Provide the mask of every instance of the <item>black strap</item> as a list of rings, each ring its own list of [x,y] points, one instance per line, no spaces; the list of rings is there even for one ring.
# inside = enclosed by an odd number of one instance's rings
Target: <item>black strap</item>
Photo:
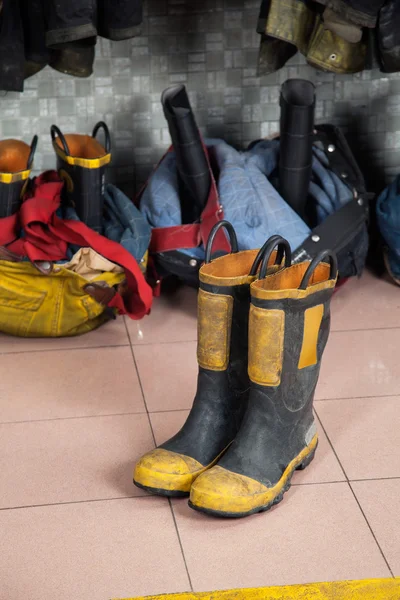
[[[310,236],[292,253],[292,262],[297,263],[302,261],[311,259],[326,248],[330,248],[337,254],[353,238],[356,233],[367,221],[368,209],[368,202],[366,197],[360,197],[349,202],[327,218],[311,232]]]
[[[107,154],[110,152],[111,148],[111,140],[110,133],[108,127],[105,122],[101,121],[95,125],[95,126],[92,132],[92,138],[96,138],[98,132],[101,128],[104,132],[105,140],[105,144],[104,146]]]
[[[269,262],[273,252],[277,247],[277,254],[275,262],[276,265],[280,265],[282,261],[283,257],[285,257],[285,268],[291,266],[291,249],[288,241],[280,236],[276,235],[271,237],[264,245],[258,254],[262,253],[262,260],[259,275],[259,279],[262,279],[266,277]],[[257,266],[254,273],[253,271],[254,266],[257,260],[257,257],[250,274],[255,275],[257,271]]]
[[[307,269],[300,284],[299,289],[302,290],[306,290],[308,286],[310,279],[318,265],[322,262],[328,262],[324,259],[328,259],[330,266],[330,272],[329,279],[336,280],[338,273],[338,265],[336,255],[330,250],[325,250],[320,253],[312,260]]]
[[[68,145],[64,136],[60,129],[55,125],[53,124],[50,129],[51,137],[52,141],[55,142],[56,135],[60,139],[65,153],[68,156],[70,156],[70,153]]]
[[[206,246],[205,255],[205,262],[206,264],[211,261],[212,247],[216,236],[219,230],[223,227],[227,232],[229,237],[231,248],[232,253],[238,253],[238,243],[236,233],[231,223],[225,220],[222,220],[215,224],[212,229],[209,236]]]
[[[36,134],[32,139],[32,140],[30,148],[30,152],[27,163],[27,170],[31,170],[33,163],[34,158],[38,142],[38,136]]]

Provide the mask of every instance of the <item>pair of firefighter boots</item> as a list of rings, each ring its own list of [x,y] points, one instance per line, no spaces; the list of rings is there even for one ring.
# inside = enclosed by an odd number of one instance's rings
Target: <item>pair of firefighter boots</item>
[[[60,176],[64,181],[62,196],[62,204],[66,207],[73,207],[81,220],[89,227],[98,233],[102,232],[105,178],[105,169],[111,159],[110,147],[111,147],[109,130],[104,122],[99,122],[94,128],[91,136],[80,134],[63,134],[57,126],[53,125],[50,131],[54,150],[57,156],[57,168]],[[31,171],[38,138],[35,136],[30,147],[22,141],[14,140],[6,140],[0,141],[0,218],[12,215],[18,211],[28,182]],[[101,129],[104,133],[104,146],[95,138]]]
[[[313,399],[323,352],[328,338],[330,323],[330,301],[337,279],[336,257],[326,250],[313,260],[292,265],[289,243],[278,235],[269,239],[261,250],[238,251],[236,237],[232,225],[222,221],[214,227],[207,245],[205,263],[200,270],[200,288],[198,298],[198,386],[192,409],[184,426],[174,437],[140,459],[134,470],[134,484],[150,492],[165,496],[190,496],[189,504],[194,509],[212,515],[226,517],[240,517],[267,510],[281,501],[296,469],[304,469],[313,459],[318,441],[313,412]],[[211,261],[211,251],[214,237],[222,226],[230,233],[232,253]]]

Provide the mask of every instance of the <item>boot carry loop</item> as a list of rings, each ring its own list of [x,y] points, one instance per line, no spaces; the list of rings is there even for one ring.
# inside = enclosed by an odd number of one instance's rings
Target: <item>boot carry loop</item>
[[[264,245],[260,250],[255,260],[249,275],[256,275],[259,262],[262,260],[259,275],[259,279],[262,279],[266,277],[268,265],[273,251],[277,248],[277,252],[276,256],[275,265],[279,265],[282,263],[282,259],[285,258],[284,268],[291,267],[291,249],[288,241],[279,235],[275,235],[268,239]]]
[[[94,126],[92,133],[92,138],[96,138],[98,132],[101,128],[104,132],[105,140],[104,148],[107,154],[109,154],[111,150],[111,138],[110,133],[108,127],[105,122],[101,121]],[[66,140],[64,135],[58,126],[52,124],[50,131],[51,137],[53,144],[56,144],[56,136],[60,139],[66,156],[71,156],[69,148]]]
[[[332,251],[328,250],[324,250],[317,255],[311,262],[308,267],[304,275],[299,287],[300,290],[306,290],[309,284],[310,279],[318,265],[322,262],[328,262],[324,259],[328,259],[330,266],[330,271],[329,280],[336,280],[338,273],[338,264],[336,256]]]
[[[216,235],[220,229],[224,228],[228,234],[232,253],[238,253],[238,243],[236,233],[231,223],[225,220],[222,220],[214,225],[211,231],[206,245],[205,258],[205,263],[207,264],[211,262],[212,249]]]

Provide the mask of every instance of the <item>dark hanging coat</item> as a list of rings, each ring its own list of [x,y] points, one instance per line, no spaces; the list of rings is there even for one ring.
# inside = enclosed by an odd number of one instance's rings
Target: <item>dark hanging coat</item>
[[[338,73],[355,73],[371,66],[371,56],[377,56],[382,72],[400,72],[400,0],[394,0],[290,0],[263,0],[261,5],[258,30],[261,35],[261,43],[259,63],[260,74],[266,74],[278,70],[299,50],[310,64],[322,70]]]
[[[112,40],[121,40],[131,38],[139,34],[142,21],[142,0],[0,0],[0,90],[15,91],[23,91],[23,83],[25,78],[37,72],[48,64],[59,71],[81,77],[89,76],[92,72],[97,35]]]

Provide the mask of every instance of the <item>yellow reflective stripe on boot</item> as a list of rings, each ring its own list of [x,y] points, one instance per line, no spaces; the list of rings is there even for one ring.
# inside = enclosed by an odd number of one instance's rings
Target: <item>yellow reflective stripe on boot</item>
[[[302,369],[316,364],[318,360],[317,351],[318,336],[324,312],[324,305],[322,304],[306,309],[304,315],[304,324],[303,341],[298,364],[298,368]]]
[[[269,310],[257,307],[251,304],[249,318],[249,338],[254,342],[249,347],[248,370],[250,380],[260,385],[267,386],[277,386],[280,384],[282,368],[284,340],[285,320],[285,314],[283,310]]]
[[[400,600],[400,579],[373,579],[350,581],[321,582],[317,583],[253,588],[247,588],[228,590],[196,593],[192,592],[132,598],[127,600],[312,600]]]
[[[190,501],[193,507],[221,515],[244,515],[256,512],[260,509],[270,507],[276,498],[283,493],[295,470],[307,457],[315,451],[318,443],[318,437],[316,434],[309,445],[292,460],[286,468],[281,478],[277,484],[270,488],[258,481],[243,475],[235,473],[217,465],[199,477],[191,487]]]
[[[225,371],[228,366],[230,351],[231,326],[233,307],[233,300],[232,296],[220,294],[210,293],[200,289],[198,293],[198,336],[197,355],[198,363],[200,367],[214,371]]]

